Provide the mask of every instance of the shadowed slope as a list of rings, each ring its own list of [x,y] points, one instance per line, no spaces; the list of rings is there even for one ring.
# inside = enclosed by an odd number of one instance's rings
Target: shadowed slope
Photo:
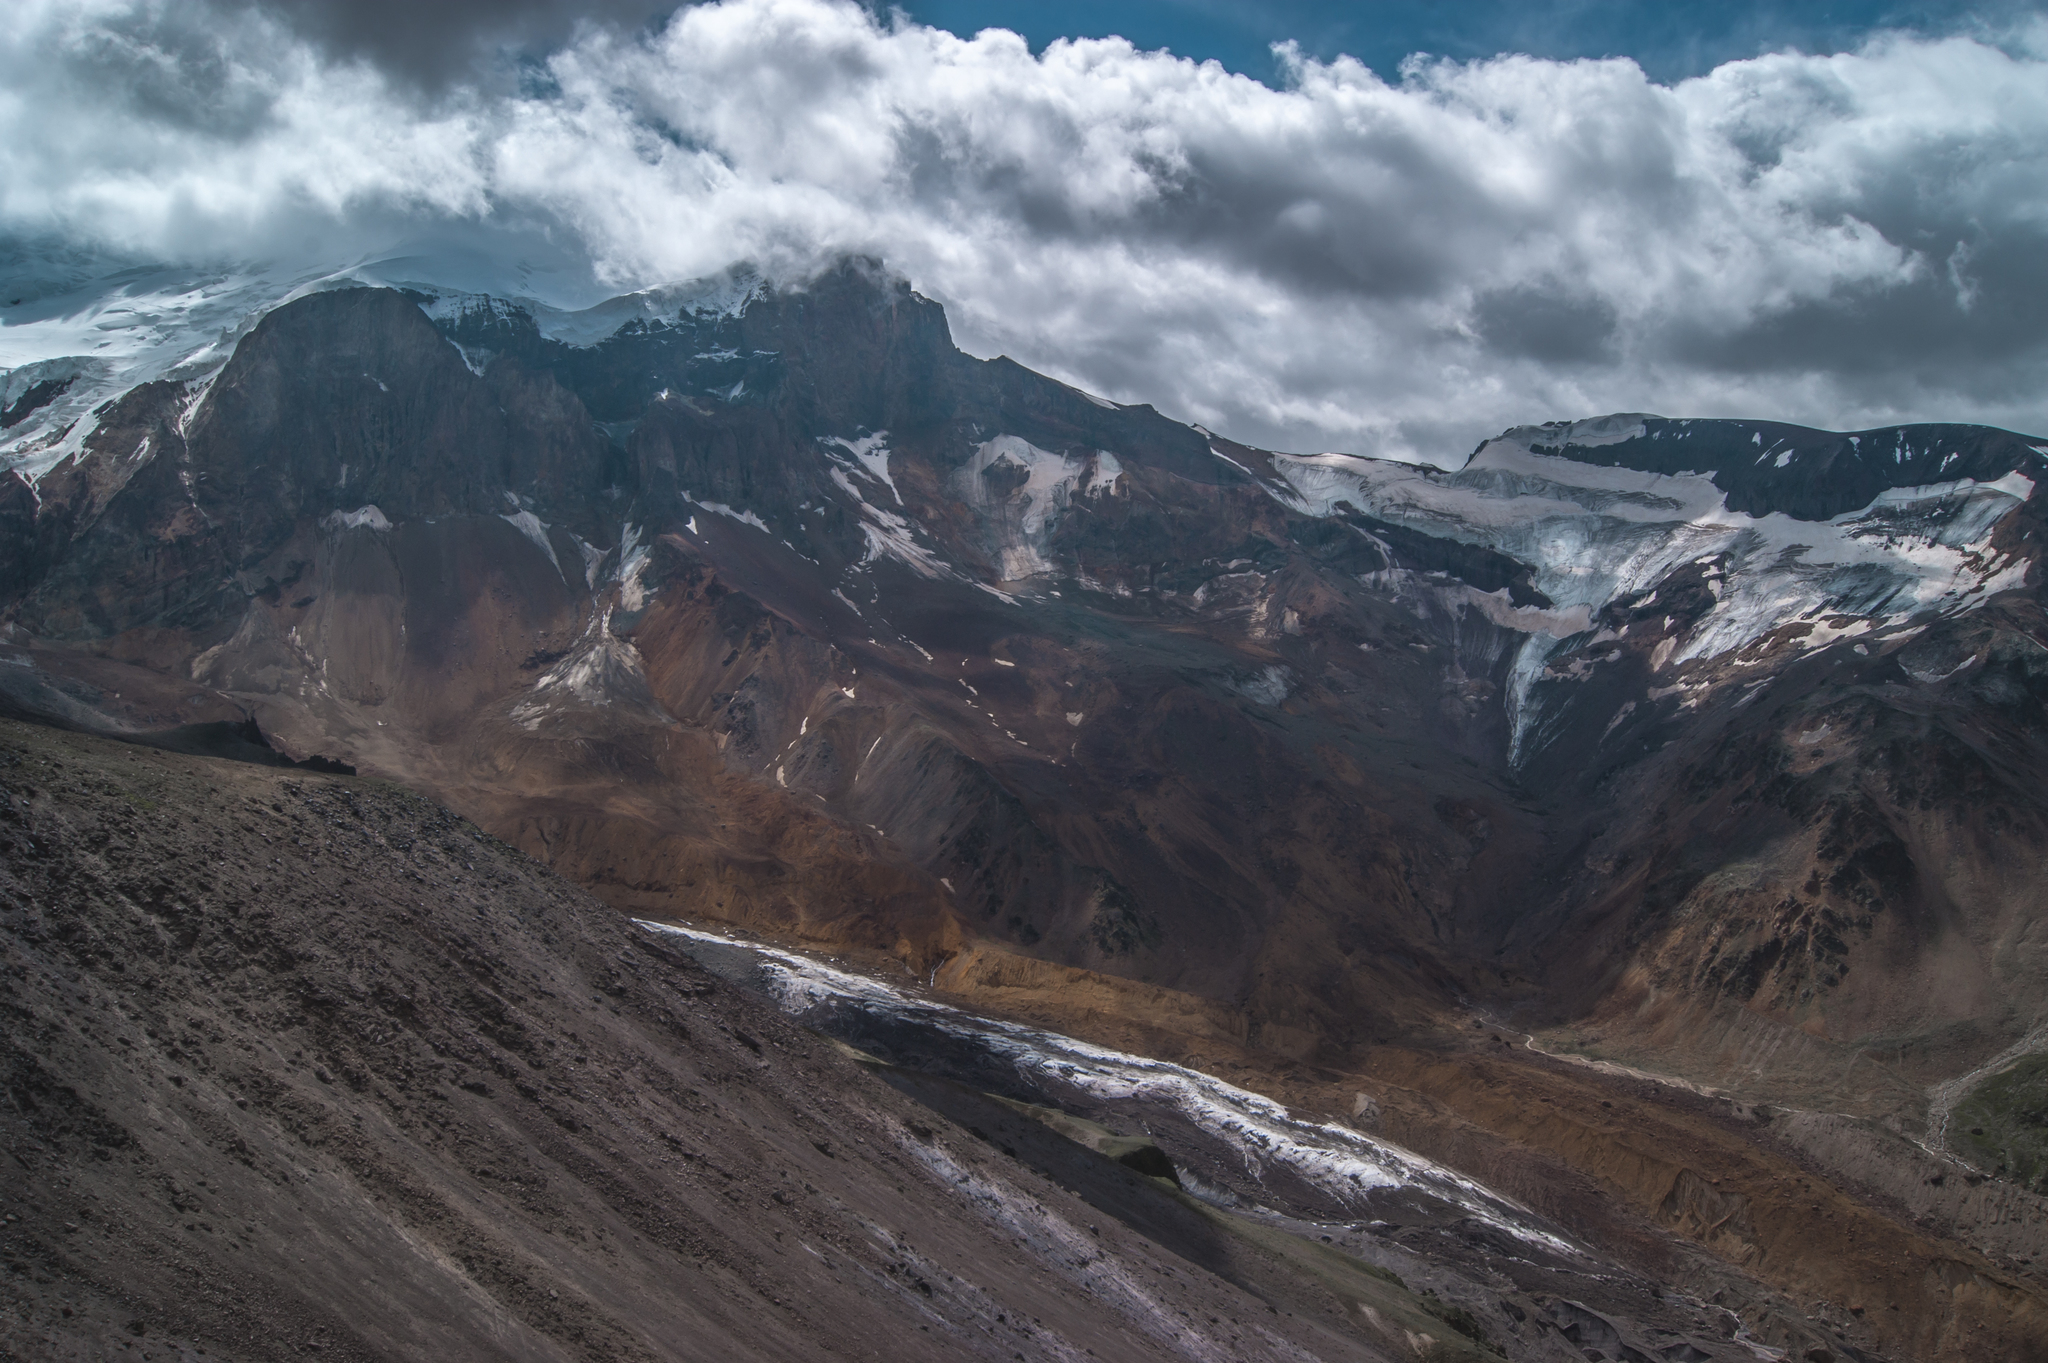
[[[1115,1225],[1096,1233],[1087,1208],[1019,1164],[929,1130],[905,1101],[805,1032],[447,812],[386,785],[174,755],[5,722],[0,728],[0,907],[7,992],[4,1225],[0,1312],[9,1357],[102,1358],[123,1347],[251,1361],[308,1351],[339,1359],[1052,1358],[1383,1357],[1354,1330],[1286,1316]]]

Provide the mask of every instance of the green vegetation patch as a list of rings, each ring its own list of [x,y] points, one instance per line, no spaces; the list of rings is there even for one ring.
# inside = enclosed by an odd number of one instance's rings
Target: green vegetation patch
[[[2048,1193],[2048,1054],[2028,1056],[1978,1084],[1954,1107],[1949,1127],[1952,1144],[1984,1168],[2039,1193]]]

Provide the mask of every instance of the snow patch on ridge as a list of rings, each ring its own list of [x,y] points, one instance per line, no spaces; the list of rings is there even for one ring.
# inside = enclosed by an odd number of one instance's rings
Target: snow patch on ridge
[[[1240,462],[1223,453],[1211,444],[1210,452],[1213,456],[1223,461],[1264,487],[1264,481],[1257,478],[1250,469]]]
[[[2022,502],[2030,499],[2036,485],[2033,480],[2014,470],[2001,478],[1990,482],[1981,483],[1977,485],[1989,489],[2002,492]],[[2039,451],[2041,447],[2033,447]]]
[[[1646,591],[1674,570],[1704,557],[1725,556],[1727,567],[1714,607],[1661,662],[1665,667],[1729,654],[1790,623],[1844,614],[1897,625],[1921,613],[1960,611],[1984,595],[2023,584],[2026,562],[1988,550],[1992,526],[2032,492],[2033,482],[2016,472],[1989,484],[1967,480],[1887,491],[1865,507],[1822,523],[1734,512],[1706,474],[1667,475],[1587,464],[1538,452],[1530,442],[1553,443],[1567,427],[1524,427],[1484,445],[1456,472],[1338,454],[1272,457],[1299,510],[1326,517],[1347,507],[1433,535],[1498,551],[1530,567],[1534,584],[1554,605],[1534,614],[1473,592],[1467,603],[1509,629],[1534,627],[1512,667],[1508,698],[1517,757],[1529,730],[1531,689],[1563,639],[1581,634],[1607,603]],[[1569,437],[1578,444],[1627,440],[1639,418],[1606,418]],[[1839,631],[1814,631],[1790,646],[1815,647]]]
[[[682,320],[740,316],[750,304],[766,292],[766,283],[760,276],[747,271],[731,271],[714,277],[672,284],[617,297],[577,311],[563,311],[539,303],[528,305],[540,332],[545,338],[578,348],[594,347],[635,323],[647,327],[681,324]]]

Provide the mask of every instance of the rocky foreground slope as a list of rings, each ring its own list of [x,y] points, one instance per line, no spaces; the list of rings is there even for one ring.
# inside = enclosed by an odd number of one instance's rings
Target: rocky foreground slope
[[[1603,1342],[1615,1357],[1751,1359],[1740,1319],[1562,1239],[1556,1227],[1473,1184],[1378,1145],[1417,1181],[1374,1187],[1370,1230],[1343,1194],[1274,1176],[1270,1191],[1171,1137],[1203,1173],[1240,1189],[1190,1197],[1161,1148],[1079,1117],[950,1081],[939,1066],[875,1068],[699,967],[669,935],[645,931],[458,818],[387,783],[174,754],[0,720],[0,975],[5,981],[0,1358],[453,1359],[1576,1359]],[[1841,1342],[1776,1301],[1776,1330],[1823,1349]]]
[[[475,828],[394,787],[158,753],[9,723],[0,731],[7,977],[4,1339],[5,1357],[414,1358],[1029,1358],[1383,1357],[1351,1332],[1277,1311],[1098,1216],[1047,1180],[948,1130],[836,1052]]]

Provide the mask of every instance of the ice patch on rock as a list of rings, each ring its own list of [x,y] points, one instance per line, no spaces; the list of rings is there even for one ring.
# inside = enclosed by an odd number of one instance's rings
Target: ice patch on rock
[[[450,343],[457,351],[465,366],[474,375],[480,378],[484,376],[489,365],[495,354],[486,348],[466,346],[451,339]]]
[[[501,515],[501,519],[511,525],[542,551],[560,576],[566,581],[566,576],[548,536],[548,526],[537,518],[532,511],[524,510],[512,515]]]
[[[1554,448],[1569,446],[1592,448],[1623,443],[1646,435],[1649,414],[1625,413],[1567,422],[1551,422],[1512,428],[1500,438],[1533,448],[1538,445]]]
[[[618,574],[620,606],[629,612],[640,611],[644,606],[647,597],[642,578],[652,546],[640,544],[640,527],[627,522],[622,529]]]
[[[322,518],[322,527],[332,530],[356,528],[366,528],[376,531],[389,531],[393,525],[377,506],[371,504],[350,512],[335,511]]]
[[[588,543],[572,532],[568,532],[583,561],[586,586],[591,590],[595,589],[602,564],[607,555],[606,551]]]
[[[1256,482],[1260,481],[1245,465],[1218,450],[1212,444],[1210,451],[1212,455],[1251,478]]]
[[[1117,493],[1117,482],[1123,473],[1123,467],[1115,455],[1107,451],[1097,450],[1094,456],[1093,466],[1078,490],[1084,495],[1092,497]]]
[[[1979,660],[1975,654],[1965,657],[1953,667],[1939,671],[1917,668],[1901,663],[1902,671],[1916,682],[1927,685],[1937,684],[1966,670],[1976,664]]]
[[[1227,688],[1236,694],[1265,706],[1277,706],[1285,700],[1290,690],[1292,676],[1286,667],[1269,665],[1256,674],[1227,682]]]
[[[921,576],[934,579],[947,575],[948,569],[935,553],[916,542],[914,523],[905,517],[876,506],[865,498],[843,467],[834,467],[828,471],[834,482],[855,504],[866,545],[861,563],[866,566],[885,556],[903,562]]]
[[[835,447],[842,451],[871,478],[888,488],[897,505],[903,505],[902,499],[888,468],[889,453],[886,431],[879,431],[854,440],[837,437],[820,437],[820,443],[826,446],[829,452]]]
[[[1018,581],[1049,573],[1053,568],[1044,555],[1052,528],[1067,505],[1089,462],[1041,449],[1014,435],[1000,435],[977,446],[954,480],[965,501],[982,514],[991,530],[996,562],[1003,581]]]
[[[681,494],[683,499],[691,504],[752,526],[765,532],[769,532],[769,527],[758,515],[751,511],[738,510],[725,503],[702,500],[692,496],[687,490]]]
[[[1436,613],[1454,618],[1469,609],[1500,628],[1522,634],[1541,634],[1554,639],[1568,638],[1591,629],[1593,613],[1585,604],[1562,610],[1514,605],[1508,588],[1488,592],[1442,575],[1397,568],[1362,575],[1361,582],[1385,593],[1391,600],[1409,605],[1421,617]]]
[[[536,731],[548,716],[568,704],[589,707],[623,706],[665,725],[674,722],[655,702],[638,651],[630,641],[615,636],[609,628],[611,612],[608,608],[594,618],[575,648],[538,676],[528,697],[511,708],[511,718],[529,731]]]

